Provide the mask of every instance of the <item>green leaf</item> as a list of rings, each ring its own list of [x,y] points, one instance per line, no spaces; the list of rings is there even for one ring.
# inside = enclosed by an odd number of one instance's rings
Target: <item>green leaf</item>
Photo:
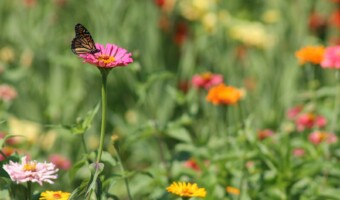
[[[83,159],[74,164],[70,171],[69,172],[69,176],[71,180],[73,180],[75,176],[75,175],[79,169],[85,165],[86,165],[87,162],[85,158],[83,158]]]
[[[9,138],[16,137],[21,137],[25,138],[25,136],[21,135],[17,135],[9,134],[7,135],[3,138],[0,139],[0,149],[3,148],[4,145],[7,139],[8,140]]]
[[[91,126],[93,120],[99,109],[100,105],[100,103],[98,103],[93,109],[88,112],[84,118],[78,118],[76,123],[72,125],[57,125],[55,126],[51,125],[48,127],[60,127],[68,130],[73,134],[84,134]]]
[[[151,172],[143,171],[141,171],[137,172],[148,177],[154,179],[154,177],[152,173]]]
[[[69,200],[72,200],[85,199],[85,195],[88,183],[90,182],[90,179],[87,179],[83,181],[80,186],[75,189],[71,194],[69,198]]]
[[[10,198],[8,190],[0,190],[0,196],[1,198],[0,199],[3,200],[11,200],[11,198]]]
[[[99,174],[103,171],[104,167],[104,164],[102,163],[91,163],[90,165],[90,169],[93,175],[92,176],[91,181],[86,192],[86,196],[89,197],[91,197],[95,193],[98,198],[98,191],[102,190],[101,189],[101,182],[98,178]]]
[[[184,128],[172,128],[168,130],[165,133],[166,135],[170,137],[187,143],[191,143],[192,142],[191,137],[188,131]]]
[[[109,163],[112,167],[113,165],[113,167],[117,165],[117,163],[115,159],[113,158],[111,154],[105,151],[102,152],[102,156],[101,160],[104,162],[105,162]]]

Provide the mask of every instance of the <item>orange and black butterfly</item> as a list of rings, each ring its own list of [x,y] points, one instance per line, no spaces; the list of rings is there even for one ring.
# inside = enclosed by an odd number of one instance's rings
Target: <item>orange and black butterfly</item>
[[[75,27],[75,38],[72,40],[71,47],[72,52],[78,55],[81,54],[86,54],[88,53],[93,54],[101,51],[95,47],[95,44],[93,39],[91,35],[87,29],[82,25],[80,24],[76,24]]]

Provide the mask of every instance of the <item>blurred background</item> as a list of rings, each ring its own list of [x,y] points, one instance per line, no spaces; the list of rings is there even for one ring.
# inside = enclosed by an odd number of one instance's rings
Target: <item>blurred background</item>
[[[245,90],[245,97],[242,102],[243,118],[252,118],[251,126],[254,130],[263,128],[280,129],[288,107],[311,100],[311,90],[321,92],[317,98],[322,100],[311,107],[320,107],[319,112],[332,116],[335,85],[334,71],[324,71],[320,68],[301,67],[294,55],[297,50],[306,45],[335,45],[340,43],[340,3],[336,0],[181,0],[103,0],[90,1],[58,0],[45,1],[38,0],[0,0],[0,84],[11,86],[13,99],[1,102],[0,117],[6,121],[3,127],[4,132],[23,134],[30,138],[30,144],[25,147],[33,157],[46,158],[49,154],[56,153],[65,155],[75,162],[81,155],[77,142],[80,138],[65,129],[52,127],[54,126],[75,124],[100,102],[101,75],[95,67],[84,63],[70,49],[75,24],[82,23],[89,31],[96,43],[113,43],[126,49],[133,54],[134,61],[130,66],[113,69],[108,79],[108,141],[112,134],[120,138],[120,150],[128,169],[134,170],[139,169],[151,172],[158,178],[141,183],[143,179],[138,176],[134,180],[135,185],[134,193],[145,199],[166,199],[162,185],[167,185],[164,180],[165,172],[157,168],[157,163],[163,159],[180,160],[196,152],[207,159],[219,151],[209,147],[203,148],[207,142],[216,121],[220,120],[218,110],[204,103],[204,95],[191,87],[191,79],[193,75],[208,72],[222,74],[227,85],[231,85]],[[163,158],[158,155],[158,142],[150,136],[155,132],[163,133],[166,127],[172,127],[171,131],[178,132],[166,139],[168,151]],[[85,133],[90,151],[97,148],[100,123],[100,115],[95,115],[91,128]],[[236,108],[230,108],[228,124],[238,123],[240,117]],[[184,146],[178,146],[179,142],[188,141],[182,134],[191,136],[196,146],[194,150]],[[65,188],[76,186],[79,182],[71,181],[65,176],[65,185],[58,183],[55,187]],[[310,81],[309,77],[312,72],[318,79]],[[217,199],[219,193],[210,188],[217,195],[209,199]]]

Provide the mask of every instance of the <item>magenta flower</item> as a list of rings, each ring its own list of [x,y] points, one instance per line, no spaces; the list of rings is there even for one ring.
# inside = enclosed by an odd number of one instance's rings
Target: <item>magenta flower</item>
[[[334,46],[330,47],[327,47],[325,50],[323,61],[321,62],[321,66],[324,68],[331,68],[340,69],[340,46]]]
[[[322,142],[327,142],[328,144],[332,144],[337,142],[337,137],[334,133],[330,133],[321,131],[314,131],[314,132],[310,134],[308,139],[309,139],[310,142],[316,145],[320,144]]]
[[[217,85],[223,82],[223,76],[218,74],[213,74],[209,72],[206,72],[198,75],[194,75],[191,82],[192,82],[193,86],[194,86],[197,88],[201,88],[208,89],[213,86]]]
[[[106,44],[106,48],[102,44],[96,43],[96,48],[100,50],[100,52],[93,54],[80,54],[79,56],[84,59],[84,62],[92,64],[98,67],[107,68],[112,68],[121,66],[125,66],[133,62],[133,59],[129,56],[133,55],[126,50],[113,44]]]
[[[42,186],[43,182],[54,183],[51,179],[56,179],[58,170],[53,163],[39,163],[35,161],[31,161],[25,156],[21,159],[21,163],[12,162],[11,160],[9,164],[7,164],[3,165],[3,169],[8,173],[12,181],[15,181],[17,184],[26,182],[30,181],[31,182],[36,182],[40,184]]]

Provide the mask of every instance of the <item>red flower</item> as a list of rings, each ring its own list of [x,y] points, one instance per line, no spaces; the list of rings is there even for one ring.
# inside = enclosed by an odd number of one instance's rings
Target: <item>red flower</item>
[[[4,159],[9,156],[13,153],[14,153],[14,149],[10,147],[2,147],[4,148],[0,149],[1,153],[0,154],[0,161],[6,160]]]
[[[340,9],[339,9],[335,11],[331,14],[331,15],[329,19],[330,24],[337,28],[340,28]]]
[[[178,23],[175,28],[175,32],[174,41],[177,45],[182,45],[185,41],[187,39],[188,33],[188,29],[187,25],[183,22],[179,23]]]
[[[265,130],[258,131],[257,136],[258,134],[258,139],[261,140],[263,140],[267,138],[272,136],[274,133],[272,130],[268,129],[263,129]]]
[[[200,171],[200,168],[196,161],[194,159],[191,159],[187,160],[184,164],[185,167],[190,168],[196,171]]]
[[[316,32],[320,30],[320,29],[324,29],[327,25],[327,22],[325,18],[318,13],[316,12],[312,12],[309,17],[309,21],[308,23],[309,27],[311,30]]]
[[[167,0],[154,0],[155,4],[160,7],[163,7],[165,5],[166,1]]]

